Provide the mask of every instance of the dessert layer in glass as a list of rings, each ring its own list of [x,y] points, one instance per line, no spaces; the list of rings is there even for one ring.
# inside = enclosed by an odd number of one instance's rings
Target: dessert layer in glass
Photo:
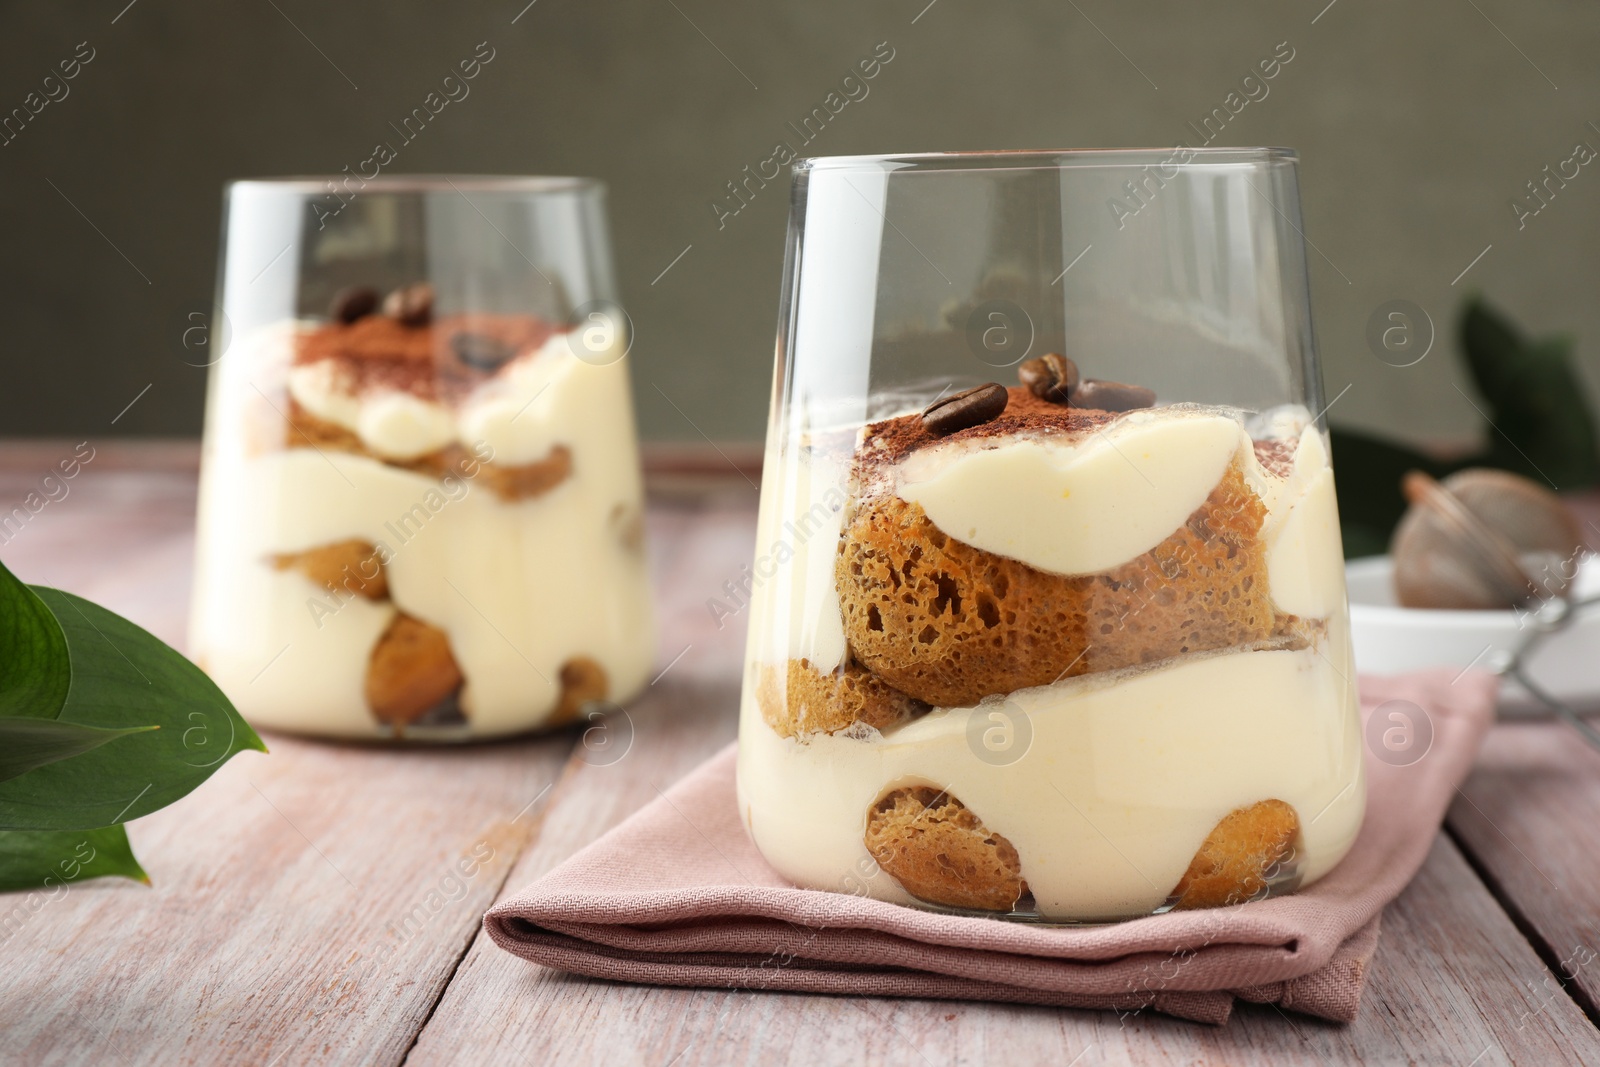
[[[352,322],[282,323],[236,345],[213,403],[237,417],[213,422],[202,490],[199,566],[190,650],[247,716],[268,726],[347,736],[491,736],[559,723],[593,700],[625,700],[646,679],[653,643],[642,539],[642,495],[627,375],[621,352],[597,354],[569,344],[568,333],[530,315],[448,316],[418,325],[372,314]]]
[[[938,436],[913,412],[855,429],[813,430],[767,457],[741,732],[740,809],[764,856],[796,883],[896,901],[1065,921],[1116,919],[1177,907],[1216,906],[1310,883],[1330,869],[1353,843],[1365,800],[1338,526],[1325,438],[1300,407],[1255,415],[1229,408],[1171,405],[1121,413],[1064,407],[1013,387],[999,417]]]

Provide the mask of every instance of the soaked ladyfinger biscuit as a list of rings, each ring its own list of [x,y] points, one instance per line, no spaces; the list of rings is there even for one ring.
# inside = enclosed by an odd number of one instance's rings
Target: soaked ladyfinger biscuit
[[[868,813],[864,842],[873,859],[911,895],[923,901],[950,907],[1008,912],[1027,890],[1017,849],[1004,837],[988,830],[978,816],[952,795],[931,787],[910,787],[893,790],[876,802]]]
[[[927,713],[929,706],[896,690],[861,666],[849,662],[833,672],[823,673],[803,659],[790,659],[785,666],[763,665],[756,696],[764,721],[782,737],[802,737],[817,733],[834,734],[860,723],[884,731]]]
[[[586,705],[606,698],[609,691],[607,674],[601,665],[590,657],[576,656],[564,662],[559,673],[561,692],[557,706],[544,725],[556,726],[575,720]]]
[[[1269,799],[1238,809],[1223,817],[1207,837],[1170,895],[1177,898],[1176,909],[1186,909],[1223,906],[1249,901],[1266,888],[1273,868],[1290,857],[1300,828],[1296,809],[1281,800]]]
[[[570,477],[573,468],[571,451],[565,445],[555,445],[544,459],[520,465],[483,464],[477,477],[503,500],[512,501],[535,498],[549,492]]]
[[[464,677],[453,655],[446,632],[402,612],[396,615],[371,652],[365,679],[365,694],[369,709],[377,721],[403,726],[421,717],[443,701],[457,694],[463,685]]]
[[[351,539],[292,553],[281,553],[271,557],[271,562],[278,570],[296,570],[332,593],[347,592],[374,601],[385,600],[389,595],[388,582],[381,555],[375,545],[365,540]]]
[[[935,706],[960,707],[976,705],[983,697],[1051,683],[1061,678],[1152,663],[1186,653],[1253,645],[1271,638],[1276,614],[1268,592],[1266,550],[1259,535],[1266,510],[1235,463],[1188,521],[1152,550],[1107,571],[1089,575],[1060,576],[962,543],[935,526],[920,506],[885,492],[857,502],[845,528],[835,570],[847,639],[860,662],[897,690]]]

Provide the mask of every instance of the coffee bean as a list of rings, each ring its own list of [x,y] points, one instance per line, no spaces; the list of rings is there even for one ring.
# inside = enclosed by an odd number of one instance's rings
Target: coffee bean
[[[376,289],[366,286],[352,286],[340,290],[332,300],[329,313],[332,319],[343,324],[352,323],[371,314],[379,307],[380,295]]]
[[[1118,412],[1151,407],[1155,402],[1155,395],[1153,391],[1145,387],[1108,381],[1086,379],[1072,392],[1071,403],[1073,407]]]
[[[1078,386],[1080,381],[1078,368],[1072,360],[1058,353],[1049,353],[1041,357],[1023,362],[1018,369],[1019,381],[1035,395],[1052,403],[1067,404],[1071,394]]]
[[[434,301],[434,289],[429,283],[419,282],[398,288],[387,295],[383,303],[383,312],[409,326],[417,327],[426,325],[431,321]]]
[[[476,369],[488,372],[495,371],[515,354],[512,348],[491,335],[463,331],[453,335],[450,342],[452,349],[461,362]]]
[[[996,383],[987,383],[937,400],[926,408],[922,414],[923,427],[936,436],[942,436],[992,420],[1004,411],[1008,402],[1008,395],[1004,387]]]

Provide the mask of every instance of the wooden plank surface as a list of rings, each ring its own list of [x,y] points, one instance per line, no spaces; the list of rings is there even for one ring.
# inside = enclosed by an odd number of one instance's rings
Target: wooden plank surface
[[[649,528],[662,628],[657,680],[608,736],[559,736],[450,749],[331,745],[270,735],[271,756],[240,756],[188,799],[134,824],[130,833],[156,884],[85,883],[29,912],[5,943],[0,985],[0,1062],[169,1064],[440,1063],[724,1064],[1243,1063],[1329,1062],[1499,1064],[1600,1063],[1600,1037],[1581,1007],[1593,1003],[1600,958],[1576,969],[1572,998],[1550,966],[1561,946],[1599,948],[1600,759],[1547,722],[1497,727],[1479,769],[1420,876],[1388,913],[1361,1018],[1347,1028],[1247,1005],[1221,1030],[1165,1018],[977,1004],[623,986],[555,974],[497,950],[477,926],[482,910],[595,839],[733,737],[744,620],[736,615],[719,628],[705,605],[751,556],[755,500],[742,470],[710,479],[677,456],[652,495]],[[100,601],[181,646],[192,552],[193,446],[103,447],[71,487],[0,548],[0,557],[26,580],[61,586]],[[51,442],[0,449],[0,506],[29,491],[60,448]]]
[[[93,458],[72,478],[47,491],[42,478],[74,454],[75,442],[7,443],[0,445],[0,520],[21,506],[31,517],[0,527],[0,559],[24,581],[68,589],[132,619],[174,647],[184,648],[194,544],[197,454],[193,448],[164,443],[143,446],[92,444]],[[30,493],[39,493],[37,514],[28,512],[27,501]]]
[[[0,1001],[7,1005],[0,1042],[11,1062],[31,1064],[126,1063],[343,1063],[395,1063],[401,1059],[534,827],[537,811],[517,815],[560,771],[570,737],[440,752],[364,749],[297,741],[273,734],[271,756],[240,756],[187,799],[139,822],[129,831],[154,887],[107,881],[78,885],[29,916],[6,942]]]
[[[1600,819],[1600,755],[1568,727],[1548,722],[1502,724],[1492,733],[1474,771],[1450,811],[1447,824],[1473,858],[1488,883],[1529,934],[1555,973],[1540,987],[1547,996],[1564,985],[1594,1018],[1600,999]]]

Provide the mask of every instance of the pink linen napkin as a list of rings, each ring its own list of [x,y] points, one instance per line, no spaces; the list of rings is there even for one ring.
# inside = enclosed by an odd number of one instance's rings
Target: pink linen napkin
[[[735,799],[733,745],[720,752],[655,801],[519,893],[489,910],[486,931],[503,948],[538,964],[593,977],[648,984],[996,1001],[1128,1011],[1150,1008],[1197,1021],[1225,1023],[1237,998],[1342,1021],[1354,1019],[1378,936],[1379,914],[1421,867],[1456,787],[1463,781],[1493,717],[1497,680],[1489,674],[1430,671],[1399,677],[1362,679],[1363,714],[1385,704],[1384,716],[1367,731],[1367,817],[1354,848],[1334,871],[1300,893],[1226,908],[1168,913],[1112,925],[1058,928],[929,912],[851,895],[794,888],[766,865],[739,821]],[[1382,748],[1395,709],[1414,721],[1411,742],[1427,747],[1397,755]]]

